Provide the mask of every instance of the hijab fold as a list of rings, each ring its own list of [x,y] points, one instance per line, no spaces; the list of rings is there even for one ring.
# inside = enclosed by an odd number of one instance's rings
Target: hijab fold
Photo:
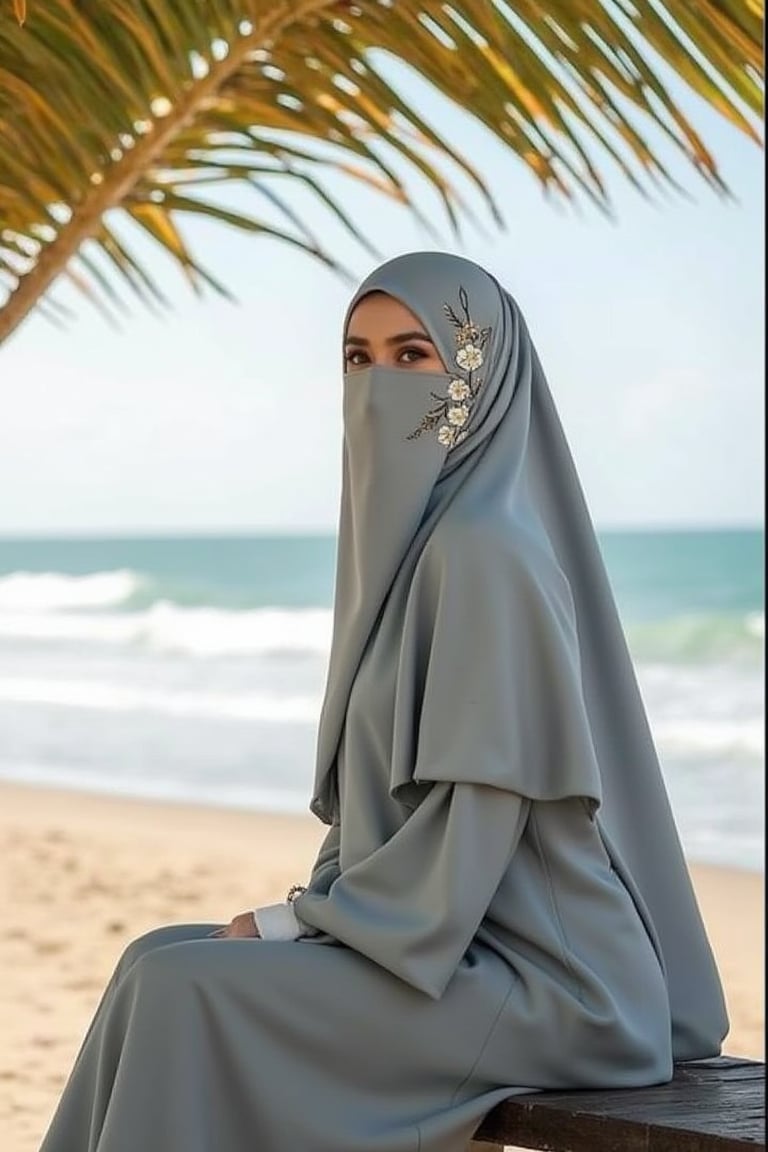
[[[332,649],[320,727],[311,811],[327,824],[338,819],[337,759],[351,689],[364,656],[388,685],[384,670],[396,666],[392,727],[381,736],[390,753],[392,796],[414,808],[434,781],[490,784],[541,801],[580,796],[600,829],[616,869],[628,886],[659,950],[669,987],[675,1060],[716,1055],[728,1026],[721,986],[694,895],[630,657],[584,496],[541,364],[518,306],[490,275],[468,261],[442,253],[419,253],[394,259],[361,284],[346,317],[365,294],[384,291],[403,303],[424,325],[447,367],[444,375],[370,368],[345,376],[343,476]]]

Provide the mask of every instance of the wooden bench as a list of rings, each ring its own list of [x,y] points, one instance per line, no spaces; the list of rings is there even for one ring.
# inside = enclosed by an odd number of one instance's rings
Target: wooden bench
[[[471,1152],[514,1146],[546,1152],[748,1152],[765,1152],[765,1065],[750,1060],[728,1057],[678,1064],[672,1081],[665,1085],[635,1089],[529,1093],[512,1097],[492,1110],[480,1125],[470,1146]]]

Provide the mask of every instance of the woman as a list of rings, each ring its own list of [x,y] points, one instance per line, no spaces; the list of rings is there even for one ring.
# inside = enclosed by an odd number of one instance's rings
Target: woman
[[[669,1080],[673,1061],[716,1055],[727,1028],[722,992],[688,876],[627,650],[577,477],[536,352],[515,301],[483,269],[453,256],[428,252],[398,258],[372,273],[353,298],[345,326],[344,458],[334,630],[311,809],[330,828],[306,887],[296,898],[237,916],[228,926],[186,925],[159,929],[128,946],[104,994],[42,1149],[46,1152],[462,1152],[484,1113],[505,1097],[529,1090],[647,1085]]]

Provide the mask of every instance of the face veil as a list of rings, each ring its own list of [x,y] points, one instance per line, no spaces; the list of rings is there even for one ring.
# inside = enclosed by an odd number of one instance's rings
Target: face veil
[[[390,765],[392,795],[413,808],[434,780],[492,784],[540,801],[580,796],[598,822],[615,868],[628,888],[657,946],[669,988],[676,1060],[716,1053],[728,1025],[719,978],[701,921],[630,658],[586,502],[539,358],[515,300],[486,272],[466,260],[440,253],[415,253],[386,263],[363,282],[349,308],[370,292],[388,292],[419,318],[442,357],[446,374],[371,369],[347,375],[344,390],[344,449],[333,638],[310,810],[327,824],[339,817],[335,761],[344,732],[349,695],[363,657],[376,669],[396,667],[392,720],[377,737]]]

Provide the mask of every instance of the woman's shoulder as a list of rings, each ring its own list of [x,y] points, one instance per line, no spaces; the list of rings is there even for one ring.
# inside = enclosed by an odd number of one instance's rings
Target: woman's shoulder
[[[558,620],[558,627],[576,636],[575,605],[569,581],[558,563],[547,538],[541,539],[525,525],[519,525],[509,521],[502,523],[481,517],[466,519],[450,517],[443,520],[432,534],[423,551],[411,587],[412,602],[417,608],[425,597],[433,606],[446,594],[446,603],[455,603],[455,596],[469,596],[476,613],[504,611],[510,619],[515,618],[523,625],[546,620]]]

